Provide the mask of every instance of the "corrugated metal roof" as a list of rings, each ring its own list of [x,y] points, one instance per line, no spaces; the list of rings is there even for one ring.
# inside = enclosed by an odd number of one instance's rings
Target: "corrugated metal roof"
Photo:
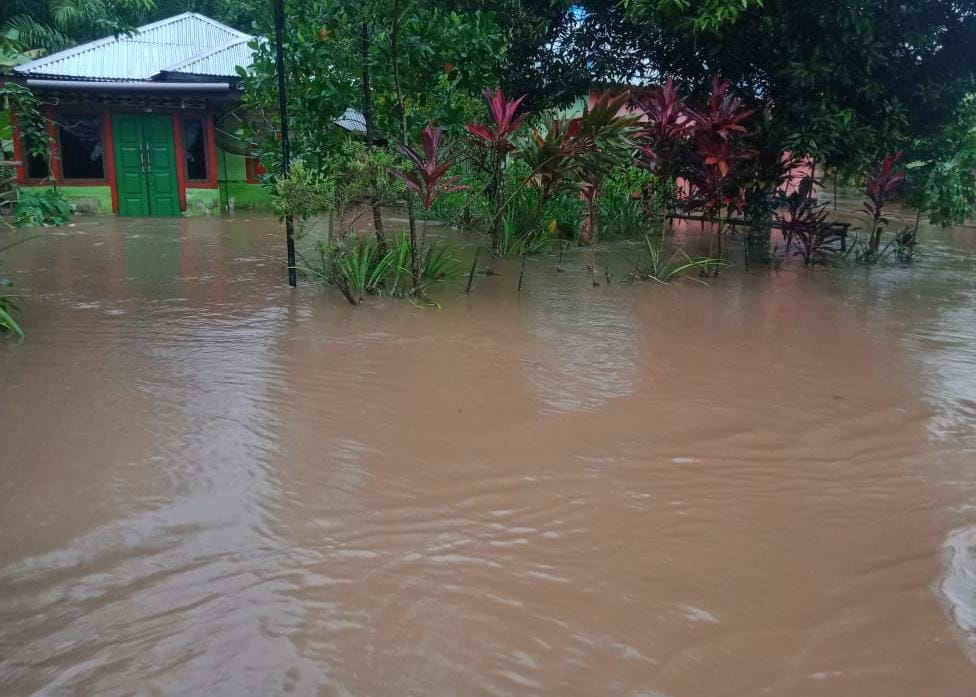
[[[349,131],[359,133],[366,133],[366,124],[364,115],[358,110],[348,107],[340,117],[333,119],[335,124]]]
[[[236,66],[248,67],[251,63],[253,50],[247,45],[253,40],[249,37],[220,47],[200,55],[195,55],[184,61],[165,68],[165,72],[177,73],[187,75],[219,76],[236,75]]]
[[[198,64],[206,68],[207,72],[194,68],[187,73],[235,77],[237,65],[251,66],[251,53],[246,45],[253,37],[197,13],[188,12],[140,27],[133,36],[108,37],[75,47],[17,66],[15,72],[32,77],[93,80],[146,81],[156,78],[161,72],[182,73],[181,67]]]

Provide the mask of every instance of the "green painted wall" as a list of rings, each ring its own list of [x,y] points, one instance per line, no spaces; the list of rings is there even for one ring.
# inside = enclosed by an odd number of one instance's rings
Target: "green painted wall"
[[[212,188],[208,189],[200,188],[186,188],[186,210],[183,215],[191,216],[220,214],[221,210],[221,198],[219,190]]]
[[[218,180],[225,181],[246,181],[246,165],[244,156],[226,152],[218,148],[217,153]]]
[[[225,209],[233,200],[233,209],[237,212],[250,210],[255,211],[268,211],[272,209],[270,198],[266,189],[258,184],[251,184],[244,182],[228,182],[221,184],[221,200]]]
[[[234,212],[251,210],[268,211],[272,209],[270,197],[266,189],[260,184],[247,182],[245,157],[217,149],[217,165],[218,181],[220,189],[220,205],[222,211],[227,211],[232,201]]]
[[[101,186],[65,186],[59,187],[59,191],[72,205],[77,213],[96,215],[112,215],[112,203],[111,188],[105,184]],[[47,191],[53,188],[49,186],[28,186],[19,188],[18,195],[22,198],[27,198],[36,193]]]
[[[217,171],[218,189],[186,188],[187,207],[184,214],[190,216],[218,214],[228,212],[228,203],[233,199],[234,211],[272,211],[269,193],[261,184],[247,183],[245,160],[243,156],[227,153],[217,149]],[[79,213],[95,215],[109,215],[113,214],[111,191],[109,185],[95,186],[63,186],[58,188]],[[49,186],[26,186],[19,189],[21,198],[30,196],[32,192],[41,192],[53,188]]]

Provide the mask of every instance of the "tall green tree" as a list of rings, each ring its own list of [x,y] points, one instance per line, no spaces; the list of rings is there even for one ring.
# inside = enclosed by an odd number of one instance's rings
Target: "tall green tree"
[[[288,105],[292,121],[292,152],[324,177],[334,177],[345,164],[335,156],[350,139],[363,139],[380,160],[393,142],[409,143],[424,124],[430,121],[455,132],[481,108],[477,96],[484,85],[497,82],[505,46],[492,14],[479,11],[456,12],[415,0],[315,0],[288,4],[285,42]],[[263,159],[273,173],[279,173],[274,135],[277,129],[277,89],[272,41],[259,41],[253,69],[244,76],[246,107],[265,116],[267,149]],[[381,239],[383,227],[379,207],[384,182],[381,168],[374,168],[378,179],[371,198],[375,231]],[[347,129],[350,120],[339,120],[350,108],[361,112],[363,135]]]
[[[660,0],[631,0],[627,10],[629,21],[638,29],[648,65],[659,74],[671,76],[699,90],[711,75],[719,74],[755,102],[768,104],[777,122],[789,124],[785,144],[842,170],[859,171],[884,153],[925,141],[956,119],[965,96],[976,89],[976,4],[970,0],[820,0],[813,2],[766,0],[759,2]],[[703,21],[700,12],[709,6],[734,8],[719,21]]]
[[[7,50],[16,49],[23,51],[40,49],[50,52],[61,50],[82,42],[109,35],[125,33],[133,29],[135,20],[156,9],[154,0],[6,0],[0,8],[0,45]]]

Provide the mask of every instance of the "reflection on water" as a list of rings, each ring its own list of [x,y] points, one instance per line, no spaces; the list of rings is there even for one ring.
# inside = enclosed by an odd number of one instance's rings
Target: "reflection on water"
[[[504,264],[471,295],[445,294],[439,311],[379,299],[352,310],[335,293],[281,286],[280,229],[269,219],[132,221],[84,220],[11,252],[6,267],[28,300],[28,341],[0,348],[0,695],[423,695],[968,695],[976,683],[974,549],[976,522],[976,290],[973,230],[934,232],[917,267],[873,270],[733,270],[708,286],[605,283],[602,268],[624,273],[618,252],[567,253],[557,274],[554,259],[530,259],[522,294],[517,293],[518,266]]]
[[[562,285],[550,283],[526,292],[532,302],[524,309],[526,330],[539,341],[537,345],[540,356],[522,359],[526,378],[532,385],[540,401],[548,408],[542,411],[569,411],[596,408],[612,399],[625,396],[638,389],[639,374],[636,363],[640,360],[634,314],[612,293],[579,293],[578,283],[571,282]],[[540,262],[539,269],[530,269],[530,273],[551,272],[551,266]]]

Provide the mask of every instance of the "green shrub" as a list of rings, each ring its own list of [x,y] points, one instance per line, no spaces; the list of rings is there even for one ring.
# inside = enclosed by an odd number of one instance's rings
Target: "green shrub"
[[[24,332],[15,319],[14,314],[20,311],[19,301],[17,297],[4,292],[4,289],[9,288],[12,284],[10,280],[0,276],[0,335],[7,333],[13,333],[23,338]]]
[[[13,316],[21,311],[18,297],[5,291],[12,286],[12,282],[7,278],[0,276],[0,335],[11,333],[24,337],[24,332]],[[7,249],[33,238],[27,238],[0,248],[0,255]]]
[[[28,192],[22,189],[20,198],[14,207],[14,224],[19,227],[47,227],[63,225],[69,220],[72,213],[72,207],[58,189],[52,188],[39,192]]]
[[[657,178],[647,170],[634,166],[629,166],[613,173],[607,180],[598,200],[601,234],[608,238],[616,237],[639,238],[649,229],[651,221],[659,221],[662,214],[657,188]]]

